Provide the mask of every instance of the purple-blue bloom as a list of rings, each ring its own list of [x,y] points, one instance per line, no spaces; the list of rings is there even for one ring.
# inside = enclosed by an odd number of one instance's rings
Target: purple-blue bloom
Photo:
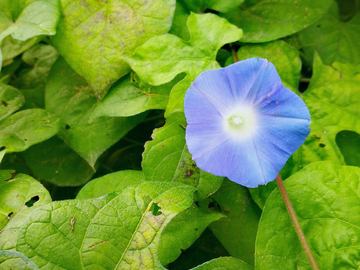
[[[205,171],[215,175],[227,177],[231,180],[244,186],[253,188],[271,182],[283,167],[290,156],[296,151],[305,140],[309,133],[310,117],[309,110],[301,99],[289,89],[284,87],[274,65],[265,59],[251,58],[217,70],[206,71],[199,75],[188,90],[185,97],[185,115],[188,124],[186,130],[186,142],[189,150],[198,167]]]

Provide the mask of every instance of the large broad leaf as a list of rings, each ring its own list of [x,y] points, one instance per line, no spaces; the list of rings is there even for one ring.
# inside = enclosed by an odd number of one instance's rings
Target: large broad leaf
[[[225,180],[220,189],[214,194],[211,197],[216,203],[225,217],[212,223],[209,227],[225,248],[226,248],[230,255],[242,260],[254,266],[254,260],[255,242],[261,211],[251,198],[247,189],[242,186],[228,180]]]
[[[145,181],[144,173],[140,171],[128,170],[123,170],[125,171],[120,171],[113,173],[108,174],[102,177],[94,179],[84,186],[79,192],[76,199],[86,199],[97,198],[113,192],[120,191],[126,188],[131,185],[137,184]]]
[[[146,142],[142,165],[146,180],[151,181],[180,182],[197,188],[197,193],[198,199],[203,199],[214,193],[220,186],[224,178],[205,172],[198,168],[193,160],[192,161],[191,155],[188,151],[185,140],[185,131],[184,127],[186,123],[184,115],[181,113],[176,113],[168,118],[165,126],[155,130],[152,136],[153,141]]]
[[[27,218],[21,228],[17,244],[17,250],[25,255],[41,269],[49,268],[54,269],[93,269],[97,268],[110,269],[163,269],[156,258],[158,243],[161,232],[168,222],[179,212],[183,211],[192,204],[194,188],[177,183],[151,182],[146,182],[97,199],[61,201],[52,203],[37,209]]]
[[[75,151],[93,167],[99,156],[112,145],[122,138],[125,134],[142,121],[142,119],[147,115],[143,114],[131,117],[117,118],[102,117],[96,119],[90,123],[89,120],[91,114],[97,103],[95,92],[82,77],[75,73],[63,58],[59,58],[52,68],[47,81],[45,101],[46,105],[46,109],[54,113],[61,118],[63,124],[58,135],[62,139]]]
[[[34,264],[26,257],[20,253],[19,252],[11,251],[0,251],[0,268],[2,269],[6,269],[27,270],[38,270],[38,269],[35,264]]]
[[[35,209],[52,201],[49,192],[37,181],[29,176],[21,174],[17,174],[14,178],[8,177],[1,179],[0,188],[0,250],[16,249],[15,248],[18,231],[20,226],[27,216]]]
[[[34,174],[38,180],[49,182],[58,186],[78,186],[84,184],[91,178],[94,173],[94,169],[81,157],[75,152],[63,141],[56,136],[55,136],[39,144],[34,145],[22,153],[22,155],[25,159],[26,163]]]
[[[313,163],[284,181],[285,187],[311,250],[320,269],[358,269],[360,262],[360,252],[359,248],[360,242],[360,217],[359,213],[360,205],[360,168],[343,166],[328,162]],[[266,202],[259,226],[256,244],[256,269],[307,269],[311,268],[294,228],[278,188],[270,196]]]
[[[128,1],[103,1],[89,0],[83,1],[61,0],[61,3],[63,15],[59,23],[58,32],[53,39],[54,44],[61,54],[76,72],[85,78],[94,88],[98,97],[103,97],[112,84],[130,71],[129,67],[121,58],[126,55],[131,55],[137,46],[139,46],[152,36],[165,34],[170,28],[175,5],[175,0]]]
[[[285,87],[291,87],[289,88],[298,94],[298,89],[300,73],[301,69],[301,63],[298,51],[286,43],[282,41],[274,41],[269,43],[259,44],[246,44],[239,49],[237,53],[239,60],[243,60],[254,57],[263,58],[268,60],[274,64],[280,76]],[[226,65],[234,63],[233,57],[231,57],[227,60]]]
[[[105,97],[96,107],[91,117],[93,119],[103,116],[118,117],[122,117],[135,115],[148,110],[159,109],[165,109],[168,103],[170,91],[183,76],[179,75],[168,83],[158,86],[153,86],[146,83],[135,76],[131,77],[127,76],[122,79],[113,85]]]
[[[187,22],[191,38],[189,41],[185,41],[176,36],[169,34],[152,38],[139,47],[137,49],[132,57],[127,59],[133,70],[145,81],[153,85],[159,85],[170,82],[177,74],[184,72],[188,75],[172,89],[168,105],[166,111],[166,116],[176,112],[183,112],[184,100],[185,92],[198,75],[205,70],[219,68],[219,64],[215,61],[217,52],[224,44],[236,41],[240,39],[242,35],[242,31],[227,21],[213,14],[204,14],[200,15],[192,13]]]
[[[4,119],[4,118],[21,108],[25,101],[25,99],[22,93],[18,90],[10,85],[0,84],[0,120]]]
[[[7,152],[17,152],[24,151],[32,145],[46,140],[55,135],[60,130],[60,122],[58,117],[48,111],[41,109],[30,109],[18,112],[0,121],[0,147],[6,147]]]
[[[299,34],[301,45],[307,57],[311,60],[313,57],[315,51],[317,51],[323,62],[325,64],[329,65],[334,62],[339,62],[356,64],[360,64],[360,53],[358,48],[360,47],[360,13],[358,13],[350,20],[345,22],[341,21],[337,5],[335,2],[329,12],[320,20],[308,28],[303,30]]]
[[[291,0],[258,0],[254,1],[250,0],[246,0],[244,4],[240,8],[236,8],[229,12],[222,15],[232,23],[241,27],[244,31],[244,35],[241,41],[254,43],[271,41],[297,32],[309,26],[321,18],[324,13],[329,9],[333,1],[331,0],[319,0],[315,1],[311,0],[299,0],[295,1]]]
[[[247,264],[247,263],[235,258],[231,257],[223,257],[215,259],[214,259],[201,265],[191,269],[192,270],[214,270],[212,269],[221,270],[251,270],[254,268]]]
[[[188,249],[203,232],[212,222],[224,217],[224,215],[220,213],[207,213],[195,205],[187,209],[175,217],[168,225],[164,230],[161,237],[159,245],[159,259],[162,265],[166,265],[176,260],[180,255],[182,250]]]

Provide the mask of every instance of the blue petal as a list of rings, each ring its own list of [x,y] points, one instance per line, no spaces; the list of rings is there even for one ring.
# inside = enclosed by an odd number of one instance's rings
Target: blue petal
[[[251,138],[247,140],[240,141],[232,139],[227,140],[217,147],[213,148],[212,151],[206,153],[206,154],[194,159],[197,165],[202,169],[215,175],[227,177],[231,180],[247,187],[256,187],[260,184],[266,184],[266,180],[263,175],[261,165],[256,154],[256,149]]]
[[[256,58],[253,58],[238,62],[225,68],[224,69],[227,75],[230,82],[231,88],[236,90],[232,91],[236,94],[237,106],[243,102],[247,104],[254,104],[273,91],[281,85],[281,80],[273,64],[269,62],[265,59]]]

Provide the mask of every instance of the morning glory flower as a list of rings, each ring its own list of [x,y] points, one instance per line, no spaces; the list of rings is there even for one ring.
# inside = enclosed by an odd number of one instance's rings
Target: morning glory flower
[[[186,93],[185,100],[185,115],[188,124],[186,130],[186,142],[193,159],[199,168],[215,175],[227,177],[231,180],[244,186],[253,188],[267,183],[273,180],[289,158],[300,146],[305,140],[309,133],[310,117],[309,110],[301,99],[289,89],[284,87],[274,65],[265,59],[251,58],[217,70],[206,71],[198,76]]]

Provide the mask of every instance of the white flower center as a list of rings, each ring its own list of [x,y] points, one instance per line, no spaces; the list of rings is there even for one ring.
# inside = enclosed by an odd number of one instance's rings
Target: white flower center
[[[235,117],[231,120],[233,120],[233,124],[234,123],[237,125],[239,125],[243,122],[241,118],[239,117]]]
[[[226,124],[225,128],[233,135],[237,137],[242,138],[246,137],[251,134],[251,133],[254,129],[255,125],[255,116],[252,108],[248,108],[244,107],[243,108],[234,110],[226,119]]]

